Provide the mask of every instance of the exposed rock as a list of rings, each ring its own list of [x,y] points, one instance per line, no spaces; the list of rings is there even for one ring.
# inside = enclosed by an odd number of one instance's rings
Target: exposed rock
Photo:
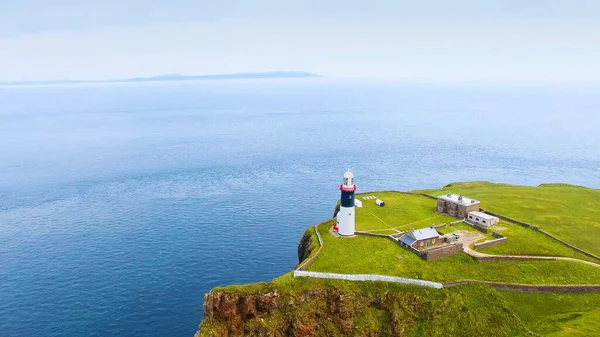
[[[340,209],[340,204],[337,204],[334,210],[333,217],[334,218],[336,218],[338,213],[339,213]]]
[[[307,258],[311,254],[312,250],[310,248],[311,243],[312,245],[312,241],[310,232],[306,231],[299,244],[298,245],[298,263],[302,263],[303,260]]]
[[[358,284],[344,281],[332,282],[321,280],[311,280],[310,284],[303,283],[291,288],[287,282],[281,284],[265,283],[230,289],[215,289],[205,296],[204,319],[195,337],[206,336],[216,337],[225,336],[299,336],[412,336],[416,335],[507,336],[526,331],[518,318],[503,303],[494,289],[482,286],[469,286],[462,291],[429,289],[384,283]],[[472,305],[485,306],[486,310],[470,310]]]

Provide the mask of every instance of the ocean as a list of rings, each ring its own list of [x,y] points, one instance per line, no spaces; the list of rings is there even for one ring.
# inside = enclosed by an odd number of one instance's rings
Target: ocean
[[[216,286],[266,281],[292,270],[297,262],[297,244],[306,228],[332,216],[343,173],[350,168],[355,174],[358,191],[436,188],[452,182],[482,180],[529,185],[558,181],[600,189],[600,88],[532,86],[411,85],[389,81],[321,79],[208,81],[11,87],[0,88],[0,336],[192,336],[202,319],[203,295]]]

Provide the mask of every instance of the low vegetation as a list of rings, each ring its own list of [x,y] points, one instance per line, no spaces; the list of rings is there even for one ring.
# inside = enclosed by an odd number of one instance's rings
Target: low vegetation
[[[527,329],[517,316],[508,308],[500,293],[486,286],[465,286],[440,290],[381,282],[356,282],[303,278],[291,279],[285,276],[258,287],[239,287],[213,290],[206,299],[211,306],[205,309],[205,318],[197,336],[255,336],[259,335],[280,336],[451,336],[505,336],[526,335]]]
[[[569,247],[539,232],[511,223],[502,220],[500,223],[492,227],[492,230],[508,238],[506,242],[498,245],[485,248],[478,250],[483,253],[501,255],[518,255],[541,256],[555,256],[575,258],[592,262],[600,263],[597,259],[592,258]]]
[[[502,295],[511,311],[517,315],[528,329],[538,334],[545,336],[596,336],[600,330],[600,293],[568,294],[536,293],[502,292]]]
[[[376,233],[382,233],[391,234],[408,230],[412,227],[417,228],[427,227],[431,224],[438,224],[447,223],[458,220],[439,213],[435,211],[436,204],[435,200],[419,195],[394,192],[377,192],[375,193],[364,193],[356,195],[356,199],[362,201],[363,208],[356,208],[356,230],[361,231],[372,231]],[[379,198],[385,202],[385,207],[378,206],[375,202],[375,198]]]
[[[469,183],[456,183],[450,184],[441,189],[417,191],[427,193],[435,196],[447,193],[458,193],[481,200],[481,207],[487,210],[501,214],[537,226],[569,243],[596,255],[600,255],[600,190],[577,186],[561,184],[545,184],[537,187],[519,186],[486,182],[473,182]]]
[[[213,289],[209,297],[219,297],[224,307],[228,299],[237,303],[263,303],[265,299],[275,295],[276,312],[261,312],[260,308],[237,306],[210,309],[211,320],[204,319],[198,336],[207,336],[292,335],[363,336],[388,336],[401,333],[406,336],[594,336],[598,330],[600,307],[600,294],[570,294],[526,293],[495,290],[487,286],[469,285],[440,290],[381,282],[357,282],[304,278],[293,278],[290,273],[266,283]]]
[[[444,283],[468,279],[475,280],[531,284],[600,284],[600,268],[576,262],[566,261],[528,261],[478,262],[469,256],[463,253],[433,261],[425,261],[413,253],[386,238],[366,236],[357,236],[350,238],[339,238],[329,234],[329,226],[319,226],[324,242],[324,246],[320,254],[307,270],[326,272],[356,274],[378,274],[436,281]]]
[[[378,336],[398,335],[411,336],[592,336],[600,332],[600,293],[561,294],[500,291],[484,285],[466,285],[437,289],[381,282],[356,282],[295,277],[289,272],[271,282],[215,288],[206,298],[205,317],[197,336],[218,336],[277,335]],[[318,225],[324,244],[320,251],[314,227],[309,228],[301,241],[300,255],[305,259],[315,258],[305,269],[313,271],[354,274],[378,274],[428,280],[446,283],[461,280],[474,280],[529,284],[600,284],[600,268],[580,262],[555,260],[480,262],[463,253],[433,261],[425,261],[385,237],[363,236],[340,238],[331,234],[332,220]],[[433,195],[457,193],[480,199],[485,209],[535,225],[573,244],[596,254],[600,254],[600,191],[568,185],[543,185],[539,187],[526,187],[479,182],[451,184],[439,190],[423,191]],[[384,234],[452,222],[458,219],[436,213],[436,201],[423,195],[394,192],[376,192],[356,195],[364,207],[356,209],[356,230]],[[503,255],[561,256],[599,262],[538,232],[502,220],[492,230],[508,238],[508,242],[478,250],[483,253]],[[458,231],[476,231],[465,223],[437,228],[443,234]],[[384,200],[387,206],[381,208],[375,204],[375,197]],[[493,239],[490,231],[481,241]]]

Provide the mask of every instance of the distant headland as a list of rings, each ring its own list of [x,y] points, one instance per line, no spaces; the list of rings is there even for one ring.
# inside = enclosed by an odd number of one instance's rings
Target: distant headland
[[[248,79],[272,79],[311,78],[320,77],[320,75],[301,71],[274,71],[270,72],[238,73],[228,74],[194,75],[171,74],[148,77],[141,77],[122,79],[96,80],[62,80],[40,81],[26,81],[4,82],[0,82],[0,85],[47,85],[70,84],[106,83],[150,82],[173,81],[208,80],[225,80]]]

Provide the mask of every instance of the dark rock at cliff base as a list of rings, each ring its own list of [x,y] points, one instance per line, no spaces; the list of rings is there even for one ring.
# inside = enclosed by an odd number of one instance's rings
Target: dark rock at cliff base
[[[336,218],[338,213],[339,213],[340,209],[340,204],[337,204],[334,210],[333,217],[334,218]]]
[[[311,247],[310,247],[312,243],[311,235],[307,230],[304,235],[300,241],[298,245],[298,263],[300,263],[306,259],[310,255],[312,251]]]

